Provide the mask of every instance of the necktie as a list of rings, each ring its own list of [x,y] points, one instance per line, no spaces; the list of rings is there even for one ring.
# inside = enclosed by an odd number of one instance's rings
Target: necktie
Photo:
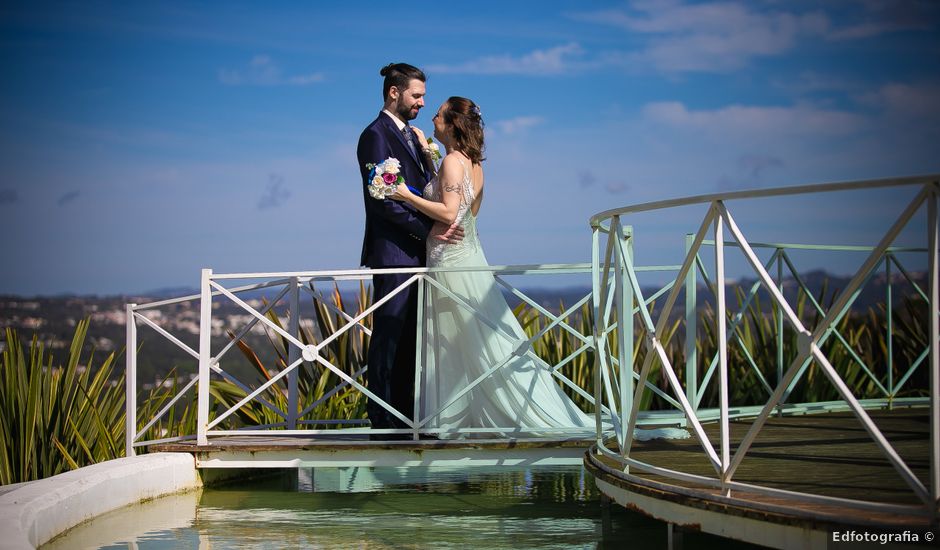
[[[422,174],[424,174],[424,167],[421,158],[418,154],[414,141],[414,135],[410,127],[406,125],[402,130],[404,136],[408,147],[410,152],[417,161]]]
[[[417,152],[416,146],[415,146],[413,134],[409,126],[405,126],[402,130],[403,133],[410,152],[416,159],[419,158]]]

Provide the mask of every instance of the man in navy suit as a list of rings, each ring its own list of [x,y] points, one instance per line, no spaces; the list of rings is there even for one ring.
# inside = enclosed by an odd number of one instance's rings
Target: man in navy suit
[[[416,118],[424,103],[426,77],[420,69],[404,63],[388,64],[382,70],[384,107],[377,117],[361,134],[356,152],[361,173],[366,216],[361,265],[371,268],[419,267],[426,266],[425,242],[435,221],[400,201],[373,198],[367,191],[370,169],[365,165],[381,163],[392,156],[400,161],[400,172],[408,186],[420,194],[432,176],[431,160],[422,152],[428,144],[418,143],[407,122]],[[417,288],[413,283],[376,310],[373,315],[373,327],[368,353],[368,389],[409,418],[413,415],[417,305]],[[372,428],[406,428],[404,423],[371,399],[366,408]],[[407,280],[412,274],[378,274],[373,277],[373,302],[378,301]],[[456,241],[463,237],[458,230],[451,240]],[[398,439],[387,436],[382,439]]]

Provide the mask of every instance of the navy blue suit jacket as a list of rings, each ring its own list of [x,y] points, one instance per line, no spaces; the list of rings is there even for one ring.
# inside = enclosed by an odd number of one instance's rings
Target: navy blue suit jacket
[[[373,198],[367,190],[369,171],[365,164],[377,164],[392,156],[399,160],[401,173],[407,185],[422,192],[431,176],[431,170],[427,167],[422,171],[419,159],[412,155],[402,134],[392,119],[382,111],[379,116],[363,131],[358,142],[357,155],[361,176],[365,209],[365,231],[360,264],[371,268],[392,267],[420,267],[425,265],[426,260],[425,243],[434,221],[407,204],[390,199],[380,200]]]

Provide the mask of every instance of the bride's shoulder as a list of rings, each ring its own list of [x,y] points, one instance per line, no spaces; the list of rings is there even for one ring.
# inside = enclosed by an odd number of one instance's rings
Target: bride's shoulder
[[[452,176],[460,177],[464,171],[462,160],[458,153],[449,153],[442,159],[439,175],[443,177]]]
[[[451,165],[461,166],[465,162],[461,154],[454,152],[450,152],[444,156],[442,162],[442,166],[446,164]]]

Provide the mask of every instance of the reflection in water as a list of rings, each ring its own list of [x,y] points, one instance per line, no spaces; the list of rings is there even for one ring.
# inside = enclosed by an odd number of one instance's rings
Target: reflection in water
[[[509,471],[504,468],[466,470],[365,468],[290,470],[288,474],[169,498],[179,499],[162,508],[177,510],[173,519],[159,520],[155,508],[164,498],[109,514],[60,538],[49,548],[254,548],[500,548],[663,548],[667,542],[665,525],[616,506],[602,507],[593,480],[579,467],[554,467]],[[686,548],[718,543],[724,546],[736,546],[728,541],[697,534],[685,537]],[[134,530],[133,525],[150,526]]]

